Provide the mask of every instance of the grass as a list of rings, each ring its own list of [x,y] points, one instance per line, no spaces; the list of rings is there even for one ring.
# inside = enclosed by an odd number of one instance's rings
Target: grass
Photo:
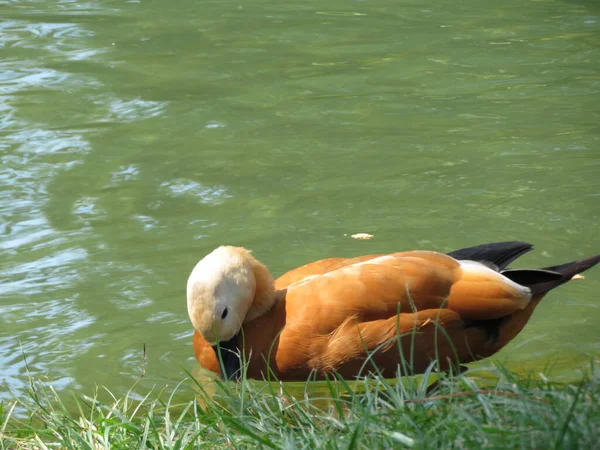
[[[75,398],[75,408],[69,408],[54,389],[45,383],[31,381],[27,397],[0,406],[0,449],[190,449],[303,448],[307,449],[454,448],[596,449],[600,438],[600,379],[593,366],[589,376],[578,384],[561,384],[548,381],[544,375],[519,376],[501,367],[496,367],[493,378],[477,378],[470,372],[453,376],[441,375],[434,388],[427,388],[437,375],[430,372],[421,377],[406,377],[398,382],[372,376],[353,382],[332,378],[323,382],[307,381],[302,392],[289,393],[285,383],[242,381],[236,384],[217,381],[212,386],[216,392],[209,393],[206,387],[194,382],[181,384],[173,390],[150,393],[142,400],[130,392],[122,398],[111,397],[110,402],[102,402],[98,391],[91,397],[80,395]],[[190,401],[183,404],[174,402],[174,393],[188,389]]]

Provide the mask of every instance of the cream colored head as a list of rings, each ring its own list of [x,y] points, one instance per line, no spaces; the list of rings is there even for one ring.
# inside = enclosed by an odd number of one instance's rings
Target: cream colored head
[[[209,344],[214,345],[218,340],[227,341],[238,333],[243,323],[260,316],[270,309],[274,301],[273,279],[267,268],[253,257],[249,251],[241,247],[221,246],[206,256],[194,267],[187,284],[187,304],[189,317],[194,327]]]

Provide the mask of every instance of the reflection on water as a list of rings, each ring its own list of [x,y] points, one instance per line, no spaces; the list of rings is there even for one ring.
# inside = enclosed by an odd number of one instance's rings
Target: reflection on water
[[[26,385],[28,376],[47,376],[57,388],[106,386],[118,394],[129,388],[142,372],[142,349],[146,345],[146,376],[136,388],[178,383],[194,365],[184,298],[185,279],[198,258],[223,243],[249,246],[278,275],[290,268],[321,257],[417,248],[448,250],[485,241],[519,239],[535,242],[538,250],[522,263],[542,267],[598,252],[597,222],[600,209],[598,108],[600,23],[595,5],[553,2],[494,2],[362,3],[245,4],[180,2],[176,7],[162,3],[54,2],[40,1],[4,4],[0,35],[0,234],[0,379],[16,393]],[[521,337],[497,357],[516,367],[540,367],[558,357],[557,376],[575,377],[591,356],[600,354],[597,326],[600,310],[594,295],[600,287],[597,270],[584,282],[562,288],[545,300]],[[347,236],[360,231],[376,235],[370,242],[356,242]]]

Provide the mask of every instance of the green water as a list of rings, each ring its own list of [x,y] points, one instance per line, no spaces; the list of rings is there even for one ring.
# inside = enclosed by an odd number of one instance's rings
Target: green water
[[[600,252],[600,3],[592,1],[293,1],[140,1],[37,1],[0,2],[0,381],[0,398],[24,388],[29,375],[46,377],[60,390],[105,385],[117,394],[125,392],[145,369],[139,390],[178,383],[194,366],[185,301],[185,281],[195,262],[219,244],[247,245],[276,275],[317,258],[419,248],[445,251],[489,241],[517,239],[533,242],[538,250],[522,259],[520,265],[545,266]],[[594,270],[582,281],[563,287],[546,298],[522,334],[496,357],[514,367],[540,368],[557,359],[556,377],[577,377],[600,352],[600,269]],[[375,235],[371,241],[355,241],[349,236],[360,231]],[[142,351],[144,343],[148,354],[143,368]]]

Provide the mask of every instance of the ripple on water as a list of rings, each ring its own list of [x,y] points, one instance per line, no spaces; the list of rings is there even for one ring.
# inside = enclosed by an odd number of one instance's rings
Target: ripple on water
[[[166,226],[160,225],[160,222],[156,219],[150,216],[144,215],[135,215],[134,218],[139,221],[142,225],[144,230],[147,231],[154,228],[159,227],[163,228]]]
[[[74,162],[80,160],[89,149],[89,143],[80,136],[73,133],[36,129],[29,126],[6,135],[4,139],[7,155],[3,156],[0,171],[0,178],[3,188],[0,192],[0,214],[7,225],[4,229],[3,238],[0,249],[15,251],[23,246],[42,243],[46,238],[54,240],[59,237],[44,214],[43,209],[48,197],[47,184],[59,170],[70,167]],[[48,158],[65,154],[76,154],[73,160],[62,163],[48,161]]]
[[[111,116],[116,120],[123,121],[131,121],[148,119],[163,114],[165,108],[168,104],[167,102],[145,101],[137,98],[132,100],[112,99],[109,104]]]
[[[0,23],[0,47],[13,47],[38,51],[42,50],[69,60],[84,60],[105,52],[108,48],[81,48],[83,44],[88,43],[95,35],[94,31],[82,27],[72,19],[75,12],[84,13],[81,7],[85,5],[78,2],[70,2],[70,8],[63,4],[57,7],[63,12],[70,13],[69,19],[65,18],[65,22],[58,22],[56,15],[50,21],[41,11],[36,9],[36,14],[28,16],[28,20],[7,20]],[[91,10],[98,9],[89,5]],[[111,10],[117,14],[119,10]]]
[[[110,184],[117,184],[124,181],[130,181],[135,180],[139,177],[140,171],[138,167],[132,164],[127,166],[122,166],[116,171],[111,174],[111,180]]]
[[[101,220],[107,218],[107,211],[99,206],[98,207],[99,197],[84,197],[74,201],[72,209],[72,213],[79,221],[83,226],[89,228],[93,220]]]
[[[197,199],[200,203],[213,204],[218,204],[231,197],[227,192],[226,188],[222,186],[206,186],[198,182],[186,179],[175,179],[170,181],[164,182],[160,185],[167,193],[174,197],[188,197]]]
[[[69,248],[37,259],[11,265],[4,269],[0,270],[0,277],[3,281],[0,285],[0,295],[30,295],[40,293],[47,293],[54,289],[59,289],[80,279],[78,264],[87,258],[87,251],[81,248]]]
[[[159,311],[150,316],[151,317],[146,318],[146,322],[151,322],[149,323],[157,322],[162,324],[169,323],[182,323],[181,315],[170,312],[164,311]]]
[[[147,285],[146,281],[143,276],[137,276],[130,276],[123,282],[112,283],[107,286],[110,288],[117,288],[118,290],[116,295],[111,298],[111,302],[118,306],[119,310],[138,309],[146,308],[151,305],[153,301],[144,290],[143,286]]]
[[[75,299],[60,299],[37,301],[30,297],[26,302],[21,296],[19,303],[0,307],[0,322],[10,323],[13,330],[11,335],[0,336],[0,353],[1,381],[16,389],[25,384],[25,380],[30,376],[36,378],[50,373],[50,383],[57,388],[75,385],[70,368],[75,357],[88,351],[93,345],[94,337],[74,337],[75,333],[90,326],[95,320],[85,311],[78,310]],[[27,298],[28,294],[22,294]]]
[[[27,68],[34,63],[30,61],[23,61],[18,69],[14,69],[12,64],[0,64],[0,94],[6,94],[32,87],[47,87],[64,83],[70,77],[68,74],[47,68],[35,67]]]

